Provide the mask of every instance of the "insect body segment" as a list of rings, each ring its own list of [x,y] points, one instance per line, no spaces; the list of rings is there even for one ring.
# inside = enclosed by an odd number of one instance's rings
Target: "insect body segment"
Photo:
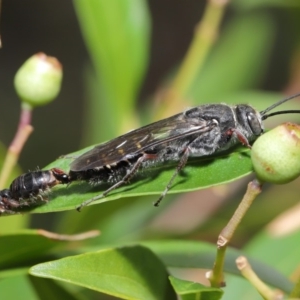
[[[53,169],[45,171],[39,171],[29,172],[22,175],[18,177],[12,182],[10,186],[10,190],[12,198],[16,200],[25,199],[33,199],[36,197],[42,198],[43,194],[47,193],[50,188],[58,184],[69,183],[69,176],[61,170],[54,167]]]
[[[29,206],[34,203],[38,201],[43,201],[47,200],[47,196],[50,189],[54,186],[60,184],[66,184],[70,182],[69,175],[57,168],[54,168],[50,170],[37,171],[29,172],[21,175],[14,180],[10,185],[9,189],[5,189],[0,192],[0,214],[11,214],[15,213],[14,209],[21,207]]]
[[[130,132],[108,142],[97,146],[80,156],[71,163],[70,170],[70,176],[71,180],[83,179],[95,184],[105,182],[114,184],[102,194],[91,199],[81,204],[78,209],[92,202],[105,196],[113,190],[129,181],[140,168],[149,168],[149,165],[157,163],[161,164],[167,161],[178,161],[177,168],[161,196],[155,204],[157,206],[161,200],[167,193],[177,175],[184,167],[189,157],[201,157],[224,151],[240,142],[250,147],[249,142],[253,140],[263,132],[261,116],[255,109],[248,105],[231,106],[224,104],[210,104],[196,107],[171,117],[151,124]]]
[[[170,117],[139,128],[97,146],[78,157],[71,163],[69,175],[56,168],[46,171],[37,171],[24,174],[14,180],[9,189],[0,191],[0,213],[13,213],[15,209],[21,206],[30,205],[39,199],[43,201],[49,189],[58,184],[64,184],[79,180],[89,181],[93,185],[107,183],[111,186],[101,194],[82,203],[77,210],[97,200],[106,196],[115,189],[129,182],[140,169],[146,169],[156,164],[163,164],[169,161],[177,161],[177,167],[161,195],[154,205],[158,206],[171,187],[176,177],[185,166],[189,157],[206,157],[216,153],[221,153],[240,143],[250,148],[250,143],[263,133],[264,129],[262,121],[277,114],[300,113],[300,110],[288,110],[269,113],[269,111],[289,100],[300,96],[300,93],[280,101],[260,112],[249,105],[243,104],[237,105],[215,104],[200,105]]]

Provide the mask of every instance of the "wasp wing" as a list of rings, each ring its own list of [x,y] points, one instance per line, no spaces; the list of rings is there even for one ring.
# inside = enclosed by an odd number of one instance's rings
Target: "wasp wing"
[[[80,156],[72,162],[70,167],[72,171],[84,171],[90,169],[96,169],[106,165],[111,165],[135,156],[159,145],[197,133],[209,131],[214,124],[198,116],[195,118],[186,118],[185,113],[181,113],[171,117],[155,122],[135,130],[129,132],[105,143],[95,146],[94,148]]]

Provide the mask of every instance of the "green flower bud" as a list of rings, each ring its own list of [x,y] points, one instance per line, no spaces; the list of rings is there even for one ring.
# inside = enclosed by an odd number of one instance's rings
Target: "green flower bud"
[[[14,82],[17,93],[20,98],[24,104],[27,104],[32,107],[43,105],[48,103],[55,99],[58,94],[60,90],[62,78],[62,66],[56,58],[48,56],[43,53],[38,53],[26,61],[16,73]]]
[[[259,180],[279,184],[283,184],[292,181],[300,175],[300,126],[292,123],[285,123],[264,134],[256,140],[252,148],[251,155],[253,166]]]

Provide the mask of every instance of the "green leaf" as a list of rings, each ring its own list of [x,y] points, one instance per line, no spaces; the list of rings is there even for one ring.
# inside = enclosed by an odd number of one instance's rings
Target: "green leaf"
[[[257,13],[239,16],[231,20],[228,24],[207,60],[192,88],[190,94],[199,103],[204,103],[211,100],[222,102],[225,94],[229,95],[235,92],[256,87],[260,82],[264,75],[269,61],[271,48],[273,44],[274,36],[274,26],[273,21],[269,14]]]
[[[71,300],[79,299],[81,298],[75,296],[58,284],[58,282],[51,280],[32,276],[28,276],[36,292],[39,296],[39,299],[48,300],[58,299]]]
[[[177,177],[168,194],[192,191],[226,183],[233,181],[249,174],[252,172],[252,165],[249,150],[242,146],[240,146],[220,155],[212,157],[196,158],[190,159],[187,165],[181,173]],[[173,174],[176,168],[176,162],[171,163],[159,164],[155,167],[150,168],[146,170],[140,170],[138,174],[133,178],[131,183],[123,186],[113,191],[106,197],[93,202],[93,204],[100,203],[127,197],[133,197],[151,195],[160,195],[163,191]],[[84,201],[99,195],[109,187],[105,184],[93,187],[86,182],[74,182],[69,186],[58,186],[53,188],[51,193],[49,202],[30,210],[35,213],[41,213],[74,209]],[[232,98],[232,102],[237,102],[239,98],[242,103],[247,103],[252,98],[258,98],[265,105],[258,105],[260,110],[274,103],[275,94],[265,93],[244,93],[241,97],[236,96]],[[68,171],[72,159],[68,158],[62,158],[45,167],[48,169],[55,167]],[[94,147],[92,146],[69,155],[74,158]],[[295,103],[289,102],[286,106],[291,107],[295,107]]]
[[[98,227],[102,234],[95,238],[89,241],[89,245],[104,244],[112,244],[141,239],[149,227],[149,223],[160,213],[149,204],[150,197],[146,197],[146,199],[129,199],[130,203],[118,201],[118,204],[123,204],[119,210],[108,212],[108,217],[103,216],[100,221],[101,212],[100,211],[103,206],[102,204],[97,210],[99,214],[95,216]],[[83,222],[90,224],[91,222],[87,219],[91,214],[91,210],[84,210],[81,214],[86,216],[85,220],[78,220],[78,214],[74,214],[77,218],[77,222],[81,223]],[[108,203],[110,204],[115,202],[115,201]]]
[[[11,268],[16,266],[25,265],[29,265],[33,261],[37,262],[39,259],[47,253],[54,247],[58,245],[58,241],[55,241],[40,234],[38,230],[24,230],[10,234],[4,234],[0,236],[0,268],[3,269]]]
[[[116,1],[94,0],[87,1],[81,0],[74,1],[76,10],[85,39],[94,61],[95,65],[99,72],[105,76],[104,81],[109,85],[117,84],[114,86],[110,86],[111,92],[115,90],[116,95],[119,95],[121,99],[128,99],[128,94],[132,97],[132,90],[136,91],[141,81],[141,76],[144,72],[147,64],[150,19],[146,1],[142,0],[121,0]],[[123,108],[126,106],[119,101]]]
[[[103,97],[99,99],[93,99],[102,104],[101,109],[97,110],[98,116],[95,115],[95,108],[99,107],[99,103],[91,103],[89,117],[93,116],[95,117],[90,124],[94,127],[92,130],[103,128],[116,127],[117,122],[119,130],[127,128],[128,130],[132,128],[132,124],[136,125],[134,111],[137,96],[148,63],[148,59],[150,32],[150,16],[148,11],[147,2],[144,0],[119,0],[115,1],[97,0],[76,0],[74,3],[79,22],[86,44],[91,56],[96,72],[98,88],[102,90]]]
[[[0,273],[0,279],[2,279],[10,277],[17,277],[23,275],[28,275],[28,267],[22,268],[22,267],[20,268],[16,268],[5,270],[1,270]]]
[[[250,174],[252,170],[252,166],[249,154],[249,150],[244,147],[240,147],[234,151],[219,156],[214,159],[210,157],[199,159],[200,158],[191,159],[183,171],[176,179],[169,193],[176,193],[192,191],[230,182],[237,179]],[[150,195],[159,195],[165,188],[176,168],[176,163],[161,165],[146,171],[141,171],[132,181],[132,183],[125,185],[114,191],[104,198],[93,202],[94,204],[119,199],[125,197],[132,197]],[[68,186],[60,186],[53,188],[51,195],[51,200],[46,204],[33,209],[32,212],[38,213],[73,209],[84,201],[100,194],[108,187],[99,186],[93,187],[85,182],[75,182]],[[68,170],[71,159],[60,159],[45,168],[48,169],[52,167],[56,167]],[[70,155],[76,156],[87,151],[90,147]]]
[[[201,242],[183,241],[174,241],[156,241],[143,242],[143,245],[149,248],[158,255],[167,267],[186,268],[197,268],[212,269],[215,260],[216,250],[216,245]],[[252,267],[261,279],[268,284],[287,292],[291,290],[292,284],[287,278],[274,268],[274,263],[269,260],[269,264],[266,263],[264,259],[258,260],[257,255],[247,255],[248,252],[239,251],[232,248],[227,248],[224,267],[224,272],[234,274],[242,277],[236,266],[235,260],[242,255],[247,256],[248,259]],[[240,297],[234,297],[231,299],[243,299],[240,294]],[[272,251],[278,253],[278,257],[282,252]],[[237,288],[235,284],[232,284],[233,288]]]
[[[164,299],[176,299],[176,295],[172,289],[168,279],[168,275],[164,266],[151,251],[146,248],[139,246],[114,249],[110,249],[69,257],[54,261],[37,265],[30,269],[30,273],[36,276],[61,280],[111,295],[124,299],[155,300]]]
[[[29,220],[29,216],[25,215],[9,215],[10,217],[8,218],[3,216],[3,218],[1,215],[0,222],[1,234],[8,233],[13,233],[23,228],[26,228],[28,225],[30,218]]]
[[[178,295],[180,295],[182,300],[199,300],[197,299],[206,300],[220,300],[223,294],[223,290],[218,288],[213,288],[205,286],[195,282],[192,282],[180,279],[171,276],[169,277],[171,282],[171,283],[175,290]]]
[[[23,299],[38,300],[42,299],[38,297],[35,292],[29,280],[27,275],[25,276],[16,276],[8,278],[1,279],[0,282],[0,291],[1,299],[6,300],[14,299],[16,300]]]

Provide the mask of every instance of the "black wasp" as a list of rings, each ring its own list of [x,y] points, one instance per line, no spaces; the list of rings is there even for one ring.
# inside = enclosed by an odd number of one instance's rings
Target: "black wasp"
[[[65,172],[57,168],[53,168],[49,170],[44,170],[29,172],[21,175],[14,180],[10,185],[9,189],[5,189],[0,192],[0,214],[2,213],[11,214],[16,213],[12,210],[19,207],[27,206],[38,201],[46,201],[48,193],[53,186],[60,184],[66,184],[70,182],[69,177]]]
[[[248,147],[264,130],[262,121],[271,116],[288,113],[300,113],[298,110],[287,110],[266,114],[271,110],[285,102],[300,95],[299,93],[276,103],[260,112],[249,105],[208,104],[192,108],[170,117],[129,132],[112,140],[97,146],[75,159],[70,166],[70,180],[88,180],[93,184],[98,184],[106,182],[113,185],[101,194],[82,203],[77,209],[78,210],[96,200],[104,197],[113,190],[128,182],[140,168],[146,168],[155,163],[163,163],[167,161],[178,161],[177,167],[161,195],[154,205],[157,206],[170,189],[175,178],[184,167],[189,157],[197,157],[208,156],[228,149],[237,143],[241,143]]]

